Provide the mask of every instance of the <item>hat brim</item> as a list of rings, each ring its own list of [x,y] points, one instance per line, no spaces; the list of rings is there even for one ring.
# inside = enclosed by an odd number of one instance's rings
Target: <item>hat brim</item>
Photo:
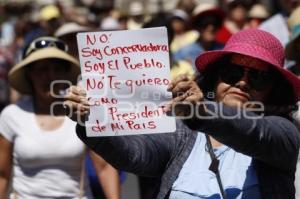
[[[90,31],[91,29],[87,27],[75,26],[76,27],[67,28],[69,27],[65,28],[62,28],[58,30],[55,34],[55,38],[56,37],[60,38],[68,35],[78,34],[77,33]]]
[[[205,72],[206,69],[208,65],[214,62],[220,58],[226,55],[231,54],[237,54],[244,55],[261,60],[268,63],[272,66],[281,74],[283,78],[285,78],[288,82],[293,88],[294,94],[294,98],[295,102],[299,100],[300,100],[300,79],[295,75],[289,71],[278,65],[269,60],[267,60],[263,57],[261,57],[255,53],[252,54],[251,52],[247,53],[243,53],[239,51],[231,50],[217,50],[213,51],[208,51],[202,54],[196,59],[195,63],[198,70],[201,73]]]
[[[71,77],[77,78],[77,77],[80,73],[80,65],[78,61],[74,58],[65,52],[58,49],[54,47],[48,47],[50,48],[46,48],[38,50],[34,52],[17,64],[9,71],[8,78],[9,81],[11,86],[15,89],[22,94],[32,94],[32,89],[30,83],[26,77],[25,74],[25,67],[37,61],[45,59],[58,59],[66,61],[70,63],[71,65],[70,73]]]

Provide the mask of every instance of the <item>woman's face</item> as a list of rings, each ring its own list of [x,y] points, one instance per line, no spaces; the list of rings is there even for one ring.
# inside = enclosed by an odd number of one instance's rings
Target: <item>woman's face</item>
[[[238,7],[234,8],[230,11],[230,18],[234,21],[238,23],[241,23],[246,21],[247,15],[247,11],[245,7],[241,6],[236,6]]]
[[[242,107],[246,105],[246,107],[256,107],[258,104],[266,102],[271,91],[272,87],[272,78],[270,70],[268,64],[259,60],[244,56],[239,55],[235,56],[234,54],[230,61],[229,66],[224,66],[224,71],[220,72],[220,76],[216,88],[216,101],[224,103],[226,105],[234,107]]]
[[[69,66],[67,62],[61,60],[55,59],[44,59],[46,60],[41,60],[34,63],[33,63],[28,71],[28,76],[32,84],[33,90],[36,96],[42,97],[45,98],[52,98],[56,95],[59,95],[60,92],[64,90],[68,87],[68,83],[55,83],[55,80],[64,80],[68,81],[70,79],[69,76]],[[52,83],[53,87],[51,85]]]
[[[200,34],[203,41],[208,42],[214,42],[216,37],[217,31],[219,30],[216,26],[212,25],[209,25],[204,28],[200,30]]]
[[[173,29],[175,33],[176,34],[180,34],[184,33],[186,29],[186,25],[184,21],[180,19],[176,19],[176,18],[171,21],[171,26]]]

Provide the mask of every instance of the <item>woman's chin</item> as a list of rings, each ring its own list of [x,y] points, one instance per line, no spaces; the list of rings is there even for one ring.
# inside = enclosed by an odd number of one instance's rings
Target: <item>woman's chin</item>
[[[244,99],[239,98],[231,97],[227,99],[226,100],[226,96],[225,99],[222,101],[223,103],[224,104],[231,107],[236,107],[241,108],[249,101]]]
[[[229,102],[225,102],[224,104],[230,107],[233,107],[242,108],[243,106],[245,104],[239,101],[231,101]]]

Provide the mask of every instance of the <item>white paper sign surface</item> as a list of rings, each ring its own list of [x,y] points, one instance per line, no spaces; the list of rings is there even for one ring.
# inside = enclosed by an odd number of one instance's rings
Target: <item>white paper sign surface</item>
[[[174,117],[166,116],[164,106],[172,97],[170,92],[167,92],[167,87],[170,81],[170,74],[169,51],[167,35],[167,30],[163,27],[146,29],[103,32],[87,32],[77,34],[77,38],[82,76],[82,83],[83,87],[87,92],[88,99],[92,105],[89,117],[86,122],[87,136],[104,136],[127,135],[145,134],[174,132],[176,128]]]

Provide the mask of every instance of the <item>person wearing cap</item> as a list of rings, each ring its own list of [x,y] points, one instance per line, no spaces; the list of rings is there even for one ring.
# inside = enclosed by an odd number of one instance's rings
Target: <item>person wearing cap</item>
[[[222,50],[209,51],[202,54],[196,59],[196,65],[200,75],[197,81],[193,81],[184,76],[179,77],[170,83],[168,90],[173,93],[173,99],[166,108],[172,115],[181,116],[177,121],[177,129],[175,133],[104,138],[92,138],[86,136],[84,126],[77,124],[77,135],[88,146],[103,157],[114,166],[142,175],[161,177],[160,191],[157,199],[235,198],[276,199],[291,198],[295,197],[294,176],[300,142],[300,135],[290,115],[297,108],[296,103],[300,96],[300,79],[283,67],[284,59],[284,49],[280,42],[269,33],[256,29],[247,29],[233,35]],[[68,110],[73,110],[72,119],[85,116],[89,110],[89,106],[82,107],[78,100],[85,97],[84,91],[78,87],[71,87],[65,98],[65,104]]]
[[[268,11],[264,5],[260,4],[254,4],[251,8],[248,13],[248,18],[247,27],[252,28],[258,28],[261,23],[266,20],[267,20],[270,15]]]
[[[194,10],[191,20],[192,27],[200,34],[197,40],[190,44],[185,46],[173,53],[172,58],[175,63],[181,60],[184,60],[190,63],[196,72],[194,63],[197,56],[202,53],[206,51],[211,50],[221,49],[224,45],[216,42],[216,34],[222,24],[224,17],[224,12],[219,8],[215,5],[210,3],[202,3],[197,6]]]
[[[129,18],[127,22],[127,27],[129,30],[140,29],[143,25],[145,22],[145,12],[143,3],[140,1],[131,1],[129,5],[129,10],[128,12]]]
[[[61,25],[62,21],[61,17],[61,12],[59,8],[55,5],[50,4],[42,7],[41,7],[39,15],[39,20],[47,35],[53,35],[56,29]]]
[[[171,12],[170,21],[170,25],[174,32],[174,37],[170,45],[170,49],[173,53],[182,48],[196,41],[199,36],[197,31],[195,30],[189,30],[188,22],[190,18],[187,13],[183,10],[179,9],[175,9],[175,10]]]
[[[24,54],[24,58],[11,69],[8,75],[9,81],[12,87],[25,96],[20,99],[16,104],[11,104],[2,111],[0,119],[0,198],[76,198],[85,199],[92,198],[91,193],[85,178],[83,163],[83,158],[86,150],[84,145],[75,135],[75,123],[65,116],[65,110],[62,104],[62,98],[68,86],[76,84],[80,69],[78,61],[67,53],[67,45],[62,41],[52,37],[41,37],[31,42]],[[118,186],[118,175],[115,169],[106,163],[96,153],[90,152],[99,173],[99,179],[103,180],[100,172],[106,170],[110,170],[109,175],[110,181],[106,183],[114,183]],[[120,192],[115,192],[113,198],[120,198],[116,195]],[[9,194],[10,186],[12,181],[11,191]],[[119,189],[117,186],[115,190]]]
[[[60,39],[65,42],[68,46],[68,53],[75,57],[77,60],[79,59],[77,42],[76,38],[76,34],[80,32],[85,32],[93,30],[89,27],[80,25],[78,23],[74,22],[69,22],[62,25],[55,31],[54,36]]]

